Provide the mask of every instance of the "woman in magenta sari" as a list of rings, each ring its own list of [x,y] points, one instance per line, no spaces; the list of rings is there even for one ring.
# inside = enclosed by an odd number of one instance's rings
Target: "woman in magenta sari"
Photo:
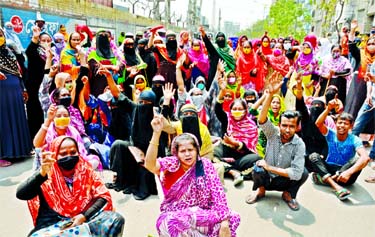
[[[204,46],[201,40],[194,39],[192,43],[192,47],[190,48],[188,52],[188,56],[192,70],[193,84],[195,84],[195,80],[200,76],[203,76],[206,80],[207,81],[209,69],[209,61],[208,57],[204,52]]]
[[[236,230],[240,222],[240,216],[229,209],[224,191],[219,178],[210,160],[199,157],[199,144],[197,140],[193,135],[186,133],[180,135],[175,138],[172,143],[172,152],[173,156],[157,159],[157,154],[159,138],[163,128],[163,119],[161,115],[155,115],[151,123],[154,131],[147,152],[145,160],[145,167],[155,174],[159,176],[164,193],[165,198],[161,205],[161,213],[157,221],[157,229],[160,236],[214,236],[225,237],[236,236]]]

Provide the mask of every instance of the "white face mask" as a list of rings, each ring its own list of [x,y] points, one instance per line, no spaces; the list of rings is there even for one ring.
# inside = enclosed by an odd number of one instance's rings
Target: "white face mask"
[[[284,49],[287,50],[289,50],[291,47],[291,43],[285,43],[284,45]]]
[[[204,100],[203,95],[194,95],[196,96],[191,96],[192,101],[194,105],[198,108],[199,108],[204,104]]]

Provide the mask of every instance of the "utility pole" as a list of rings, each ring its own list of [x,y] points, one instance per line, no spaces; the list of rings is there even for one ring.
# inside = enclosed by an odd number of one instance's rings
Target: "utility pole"
[[[161,17],[160,16],[159,1],[160,0],[153,0],[153,16],[154,20],[160,21]]]
[[[171,1],[170,0],[166,0],[165,3],[165,15],[166,25],[169,25],[171,23],[170,8]]]
[[[221,8],[219,8],[219,12],[218,25],[218,31],[222,30],[221,29]]]

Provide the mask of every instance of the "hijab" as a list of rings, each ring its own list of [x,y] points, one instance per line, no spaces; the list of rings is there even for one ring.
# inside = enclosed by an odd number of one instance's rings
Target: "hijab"
[[[99,31],[96,36],[96,51],[98,55],[99,56],[103,58],[109,59],[114,57],[114,55],[111,49],[110,44],[110,40],[107,36],[99,34],[104,31],[102,30],[103,31]]]
[[[188,56],[190,60],[190,61],[198,63],[196,65],[201,72],[202,72],[206,79],[208,77],[209,65],[209,61],[208,57],[204,52],[204,46],[202,42],[203,41],[197,40],[198,41],[200,46],[200,50],[198,51],[193,50],[193,47],[190,48],[188,52]]]
[[[99,198],[104,198],[107,202],[103,209],[110,211],[113,209],[111,196],[109,192],[106,188],[102,180],[93,170],[90,165],[79,156],[79,160],[74,169],[74,177],[71,191],[69,188],[56,161],[52,166],[49,175],[48,173],[48,178],[41,186],[41,190],[48,205],[53,211],[64,217],[71,218],[81,213],[89,208],[93,201]],[[50,151],[53,153],[55,158],[58,156],[61,144],[67,139],[70,139],[74,141],[78,150],[77,142],[72,138],[65,136],[59,136],[53,140]],[[35,225],[40,205],[39,195],[28,201],[29,209]]]
[[[0,28],[0,30],[3,34],[5,39],[4,45],[0,46],[0,70],[6,73],[8,73],[16,76],[21,77],[21,73],[18,64],[17,59],[13,52],[6,46],[6,37],[2,28]]]

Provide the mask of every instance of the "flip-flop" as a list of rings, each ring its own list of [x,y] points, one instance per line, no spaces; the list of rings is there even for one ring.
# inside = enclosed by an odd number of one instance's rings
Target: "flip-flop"
[[[375,176],[371,176],[367,178],[366,177],[365,182],[371,183],[375,183]]]
[[[287,204],[290,209],[294,211],[298,211],[300,209],[300,205],[299,204],[296,200],[296,199],[291,198],[290,200],[286,199],[283,193],[282,197],[283,201]]]
[[[319,185],[328,186],[328,184],[324,182],[321,176],[317,173],[312,173],[312,180],[314,184]]]
[[[7,167],[12,165],[12,163],[8,161],[4,160],[0,160],[0,167]]]
[[[338,199],[342,201],[345,200],[352,195],[350,191],[345,188],[343,188],[338,191],[334,191],[336,196],[337,196]]]
[[[247,196],[245,202],[248,204],[253,204],[260,200],[261,199],[265,197],[265,195],[259,196],[261,195],[255,194],[251,194]]]
[[[244,177],[240,174],[238,175],[234,178],[234,179],[233,183],[235,187],[238,186],[243,183],[244,179]]]

